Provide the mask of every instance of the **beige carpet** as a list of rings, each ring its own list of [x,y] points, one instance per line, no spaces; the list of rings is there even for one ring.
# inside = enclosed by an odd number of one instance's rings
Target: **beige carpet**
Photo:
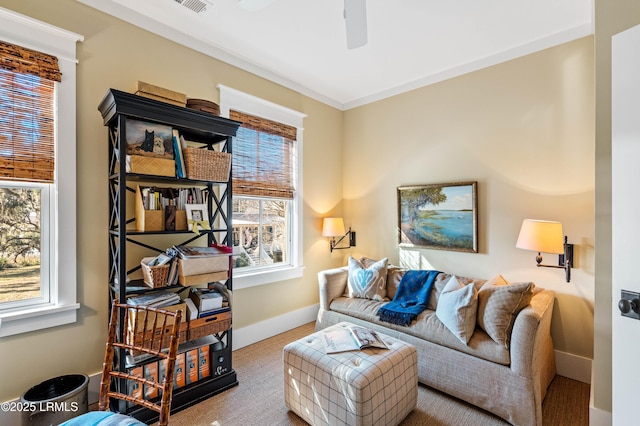
[[[307,424],[285,408],[283,398],[282,346],[313,332],[313,322],[287,332],[233,352],[233,365],[238,377],[239,385],[185,410],[171,415],[170,426],[196,426],[303,425]],[[491,414],[425,386],[420,385],[417,408],[403,421],[402,425],[465,426],[500,425],[509,424]],[[543,425],[548,426],[569,426],[588,425],[589,385],[556,375],[543,404]]]

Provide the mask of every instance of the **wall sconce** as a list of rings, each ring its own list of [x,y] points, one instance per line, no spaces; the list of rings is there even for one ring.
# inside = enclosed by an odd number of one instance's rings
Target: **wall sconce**
[[[322,235],[326,237],[331,237],[330,246],[330,250],[331,252],[336,249],[347,249],[356,246],[356,233],[349,228],[345,233],[345,228],[343,218],[324,218]],[[336,247],[347,235],[349,238],[349,247]],[[339,240],[335,241],[335,237],[340,237]]]
[[[570,283],[571,269],[573,262],[573,244],[567,244],[567,236],[563,235],[561,222],[525,219],[522,224],[516,247],[519,248],[538,252],[536,259],[537,267],[548,267],[561,268],[565,269],[566,281]],[[541,264],[542,260],[541,252],[547,253],[560,254],[558,266]]]

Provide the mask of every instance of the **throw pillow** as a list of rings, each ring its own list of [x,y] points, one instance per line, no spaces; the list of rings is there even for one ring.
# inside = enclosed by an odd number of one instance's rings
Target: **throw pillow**
[[[368,268],[363,265],[359,260],[349,257],[348,264],[348,293],[349,297],[373,299],[371,300],[383,301],[386,295],[387,257],[374,263]]]
[[[503,345],[508,349],[509,347],[512,329],[515,318],[520,311],[530,303],[535,285],[531,282],[513,283],[509,283],[500,275],[488,281],[484,284],[478,293],[478,325],[497,343]]]
[[[454,274],[450,279],[442,291],[436,309],[436,315],[445,326],[463,343],[467,345],[474,331],[476,323],[478,292],[473,284],[466,285],[460,282]]]
[[[397,291],[400,282],[403,276],[407,269],[392,265],[388,265],[387,272],[386,292],[386,296],[389,300],[393,300]]]

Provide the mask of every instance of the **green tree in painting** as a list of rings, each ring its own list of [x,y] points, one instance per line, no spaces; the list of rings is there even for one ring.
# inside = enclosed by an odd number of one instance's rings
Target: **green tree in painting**
[[[20,256],[25,256],[29,254],[38,253],[40,249],[40,225],[39,221],[40,203],[40,191],[31,189],[9,188],[0,188],[0,255],[4,257],[11,257],[15,263]]]
[[[447,200],[447,196],[442,191],[442,187],[420,187],[422,188],[407,189],[403,190],[401,200],[402,216],[409,225],[413,225],[414,221],[419,218],[419,208],[427,204],[437,205]]]

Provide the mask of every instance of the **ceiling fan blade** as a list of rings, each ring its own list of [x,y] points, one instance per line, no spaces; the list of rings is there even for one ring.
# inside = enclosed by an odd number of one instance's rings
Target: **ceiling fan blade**
[[[274,1],[275,0],[239,0],[239,2],[240,6],[246,10],[253,11],[255,11],[263,8],[270,4],[270,3]]]
[[[344,15],[346,27],[347,45],[348,49],[353,49],[366,45],[368,40],[367,37],[366,0],[344,0]]]

